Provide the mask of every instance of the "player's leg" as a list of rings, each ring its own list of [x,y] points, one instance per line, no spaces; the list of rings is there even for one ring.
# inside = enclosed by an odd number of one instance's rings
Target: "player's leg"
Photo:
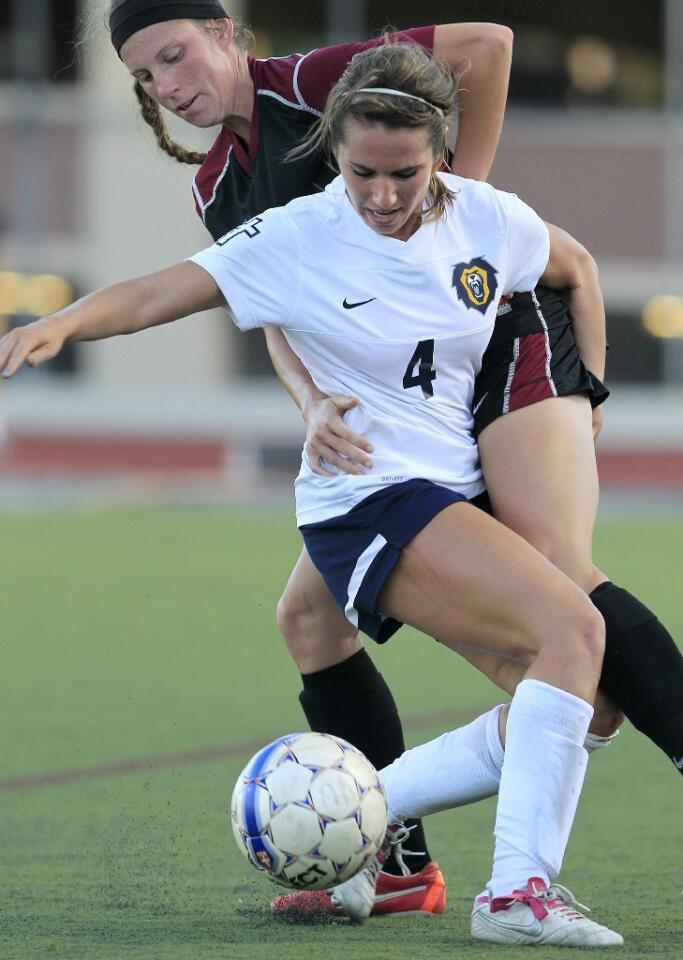
[[[432,740],[407,750],[391,764],[379,772],[387,797],[389,822],[402,821],[409,817],[424,817],[433,813],[477,802],[497,794],[503,765],[509,704],[500,704],[465,725],[449,731]],[[610,745],[611,738],[601,738],[588,734],[584,746],[589,754]]]
[[[278,627],[302,675],[301,704],[311,729],[340,736],[357,746],[379,770],[404,752],[405,746],[402,727],[396,704],[388,686],[363,647],[359,632],[345,618],[304,548],[295,566],[277,610]],[[411,820],[409,837],[404,845],[405,862],[413,873],[418,873],[432,863],[422,824]],[[400,874],[401,866],[391,856],[384,865],[385,872]],[[402,907],[398,899],[392,904],[397,910]]]
[[[395,701],[385,681],[364,649],[359,632],[345,617],[304,549],[297,561],[277,609],[278,627],[302,675],[303,688],[300,701],[311,729],[336,734],[360,748],[379,770],[404,751],[403,732]]]
[[[529,663],[525,676],[556,686],[592,704],[603,654],[602,621],[581,590],[517,535],[469,503],[459,502],[442,509],[404,547],[379,596],[379,606],[384,615],[414,626],[455,649],[465,646]]]
[[[543,400],[498,418],[482,431],[478,440],[488,491],[496,518],[519,534],[589,594],[607,577],[593,565],[592,540],[599,499],[599,484],[591,431],[591,409],[587,397],[575,395]],[[618,712],[604,695],[598,693],[591,731],[600,736],[610,736],[620,724]],[[497,681],[509,692],[519,670],[513,663],[500,662]]]
[[[603,652],[603,622],[583,593],[516,535],[469,504],[457,503],[440,511],[404,548],[379,597],[378,606],[384,614],[412,625],[450,645],[479,647],[483,636],[488,651],[531,661],[524,681],[517,687],[508,717],[506,752],[499,797],[499,809],[504,815],[497,828],[496,863],[492,885],[495,894],[533,876],[553,875],[558,869],[584,773],[586,756],[583,743],[590,719]],[[528,833],[529,821],[550,816],[555,829],[541,835],[552,837],[542,863],[514,854],[515,835]],[[522,877],[520,871],[534,867],[538,872]]]
[[[558,901],[551,905],[550,883],[559,871],[585,772],[586,754],[583,746],[600,669],[604,636],[602,622],[583,592],[518,537],[469,504],[458,503],[442,510],[407,544],[381,592],[377,605],[383,614],[408,623],[452,646],[476,646],[483,635],[488,651],[532,661],[525,678],[517,687],[509,712],[496,818],[494,863],[485,904],[478,903],[473,929],[475,937],[508,941],[513,928],[526,920],[548,944],[576,936],[575,943],[620,942],[620,937],[582,918],[570,932]]]
[[[523,679],[526,669],[526,665],[517,660],[464,646],[460,646],[457,650],[468,662],[487,677],[502,690],[512,696],[519,682]],[[610,746],[616,736],[623,721],[623,714],[599,688],[593,704],[594,712],[589,731],[584,745],[589,753]]]
[[[310,675],[338,666],[364,649],[359,632],[344,616],[304,548],[301,553],[291,573],[284,592],[277,606],[277,626],[296,665],[302,675]]]
[[[574,395],[543,400],[502,416],[491,423],[480,433],[478,440],[487,489],[496,518],[521,536],[588,593],[607,578],[592,563],[592,541],[599,500],[599,484],[591,426],[591,408],[587,397]]]
[[[362,647],[358,631],[345,619],[304,549],[278,607],[278,626],[301,673],[304,686],[300,699],[311,728],[333,732],[358,745],[377,765],[394,771],[394,783],[398,772],[405,770],[405,756],[415,763],[415,752],[403,753],[403,736],[393,697]],[[419,783],[431,788],[433,779],[416,780],[406,802],[398,795],[396,815],[406,820],[411,832],[400,848],[402,862],[415,872],[411,879],[398,876],[400,863],[390,855],[377,879],[377,893],[372,910],[373,914],[416,912],[444,912],[446,895],[442,873],[429,858],[421,824],[400,812],[417,803],[416,789]],[[478,723],[446,736],[435,750],[442,758],[448,753],[457,764],[456,774],[442,784],[442,793],[450,807],[490,796],[498,791],[503,755],[502,742],[490,723],[484,736]],[[355,906],[355,896],[350,901],[321,891],[284,895],[273,900],[272,909],[280,914],[347,912]],[[517,662],[466,647],[462,653],[474,666],[512,694],[526,667]],[[368,900],[367,891],[362,889],[364,909]]]
[[[601,709],[592,730],[608,736],[617,716],[604,695],[626,713],[632,722],[675,761],[683,758],[683,658],[670,635],[651,611],[630,594],[609,581],[592,563],[592,537],[598,502],[598,477],[592,438],[590,405],[585,397],[575,395],[548,399],[519,409],[493,421],[479,434],[479,444],[488,490],[496,517],[525,538],[587,592],[606,621],[606,648],[601,683]]]

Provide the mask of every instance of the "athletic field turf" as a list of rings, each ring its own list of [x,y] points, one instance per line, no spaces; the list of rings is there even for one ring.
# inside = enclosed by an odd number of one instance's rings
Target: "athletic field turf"
[[[225,809],[234,778],[259,743],[304,726],[297,702],[298,679],[274,627],[274,608],[298,549],[298,535],[286,514],[140,511],[0,517],[3,657],[0,675],[0,956],[1,960],[132,958],[143,960],[286,960],[303,957],[330,960],[521,956],[519,949],[472,944],[468,936],[468,907],[487,879],[492,845],[493,802],[439,815],[427,823],[432,853],[443,865],[450,885],[447,912],[441,919],[374,919],[361,927],[293,925],[271,919],[267,903],[278,890],[247,867],[233,843]],[[562,879],[600,920],[620,929],[626,940],[623,959],[683,957],[680,778],[663,756],[628,727],[614,746],[592,760]],[[386,647],[372,652],[396,693],[411,743],[426,739],[477,714],[498,700],[492,687],[435,642],[404,630]],[[683,636],[683,600],[680,575],[683,521],[680,517],[602,522],[598,535],[597,562],[650,603],[678,637]],[[535,959],[558,955],[550,949],[537,949]]]

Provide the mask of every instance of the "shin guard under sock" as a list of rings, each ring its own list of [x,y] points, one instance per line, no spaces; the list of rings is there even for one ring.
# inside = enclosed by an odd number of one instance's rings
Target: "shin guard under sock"
[[[506,744],[501,776],[495,826],[495,847],[492,877],[488,885],[490,898],[509,896],[512,891],[524,888],[531,877],[538,877],[549,883],[559,873],[581,790],[587,762],[587,754],[583,745],[593,711],[591,706],[580,698],[542,681],[525,678],[518,686],[512,700],[507,721]]]
[[[326,732],[345,739],[362,751],[379,771],[403,753],[405,747],[401,722],[393,696],[386,682],[365,650],[361,650],[343,662],[316,672],[302,675],[303,687],[299,699],[310,728],[315,731]],[[421,821],[407,821],[406,825],[411,828],[409,838],[402,844],[407,866],[414,872],[421,870],[430,860]],[[383,866],[384,870],[391,873],[401,872],[392,855]]]
[[[595,588],[589,597],[603,617],[606,627],[606,645],[600,687],[638,730],[647,736],[671,758],[683,774],[683,656],[668,632],[651,611],[629,592],[608,581]]]

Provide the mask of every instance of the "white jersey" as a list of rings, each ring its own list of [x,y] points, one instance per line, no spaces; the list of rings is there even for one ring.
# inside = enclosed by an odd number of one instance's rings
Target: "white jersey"
[[[423,224],[407,242],[379,235],[353,209],[340,176],[321,194],[300,198],[255,218],[191,259],[210,273],[222,291],[240,330],[269,325],[279,326],[323,393],[357,395],[362,403],[345,414],[345,423],[373,443],[373,468],[364,475],[324,477],[314,474],[304,453],[296,487],[297,516],[300,526],[345,513],[366,497],[387,486],[414,478],[427,479],[470,497],[484,490],[473,426],[472,405],[474,381],[494,325],[499,297],[505,292],[533,290],[548,261],[549,232],[536,214],[513,194],[500,192],[486,184],[440,173],[457,197],[444,219]]]

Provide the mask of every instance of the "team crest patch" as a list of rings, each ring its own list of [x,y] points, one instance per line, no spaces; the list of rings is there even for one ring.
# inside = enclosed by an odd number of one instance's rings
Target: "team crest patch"
[[[495,296],[497,289],[496,271],[484,258],[476,258],[467,263],[459,263],[454,267],[452,284],[456,289],[458,297],[468,308],[472,308],[484,313]]]

